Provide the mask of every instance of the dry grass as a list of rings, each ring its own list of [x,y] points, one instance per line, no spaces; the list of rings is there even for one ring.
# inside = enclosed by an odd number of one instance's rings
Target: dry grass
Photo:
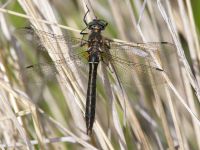
[[[1,3],[0,14],[0,29],[1,33],[0,40],[1,57],[0,62],[0,95],[0,116],[0,138],[1,136],[0,146],[3,150],[9,148],[16,149],[114,149],[153,149],[157,149],[161,150],[168,149],[200,149],[199,113],[200,91],[198,83],[200,83],[199,70],[199,62],[200,58],[199,47],[199,36],[196,29],[190,1],[186,0],[184,4],[182,0],[161,2],[160,0],[150,1],[144,0],[144,2],[127,0],[123,1],[117,0],[88,1],[90,0],[68,1],[61,0],[55,1],[45,1],[19,0],[16,2],[7,0]],[[92,20],[95,15],[109,22],[109,26],[104,34],[116,41],[124,42],[134,44],[144,42],[154,42],[165,41],[175,44],[161,47],[159,56],[152,52],[151,55],[155,65],[166,70],[157,75],[151,72],[145,73],[145,77],[133,70],[133,73],[126,70],[119,72],[119,76],[123,76],[128,84],[118,83],[116,73],[106,73],[105,66],[101,65],[98,70],[97,91],[97,109],[96,118],[93,135],[89,138],[85,133],[85,122],[84,118],[87,81],[87,72],[84,66],[79,67],[74,63],[65,63],[56,67],[59,72],[55,77],[58,82],[47,81],[45,82],[40,81],[40,86],[35,86],[30,80],[20,76],[26,64],[36,63],[39,56],[35,51],[36,48],[26,42],[22,41],[23,35],[16,35],[17,28],[26,26],[25,22],[29,22],[37,29],[55,34],[62,35],[64,30],[69,32],[72,36],[80,37],[79,32],[85,27],[82,18],[87,10],[86,5],[90,8],[90,14],[87,18],[88,21]],[[37,33],[41,40],[42,45],[48,50],[49,59],[56,61],[60,59],[64,60],[69,57],[68,51],[70,50],[65,42],[56,43],[50,43],[51,39],[43,34]],[[34,74],[34,79],[39,80],[38,74]],[[161,81],[158,79],[163,79],[164,83],[156,84]],[[146,85],[144,82],[150,82]],[[66,55],[58,55],[62,53]]]

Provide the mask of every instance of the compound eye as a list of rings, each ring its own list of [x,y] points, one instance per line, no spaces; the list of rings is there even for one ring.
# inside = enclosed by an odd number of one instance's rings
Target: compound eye
[[[99,25],[106,26],[107,26],[108,23],[106,21],[102,20],[101,19],[99,23],[101,24]]]

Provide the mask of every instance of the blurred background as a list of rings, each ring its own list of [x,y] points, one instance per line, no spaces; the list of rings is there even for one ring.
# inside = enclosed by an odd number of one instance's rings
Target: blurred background
[[[199,62],[200,58],[199,45],[200,15],[200,0],[177,0],[165,1],[153,0],[149,1],[127,0],[100,0],[96,1],[82,0],[42,0],[0,0],[0,103],[0,148],[5,149],[88,149],[129,149],[133,150],[144,149],[162,150],[169,149],[180,149],[193,150],[200,149],[199,92]],[[82,20],[87,10],[86,5],[91,9],[86,21],[91,21],[96,16],[107,21],[109,25],[103,33],[103,35],[113,40],[135,43],[146,43],[150,47],[155,47],[159,49],[153,59],[164,71],[157,73],[146,70],[139,70],[119,69],[118,73],[122,87],[119,84],[114,73],[110,70],[101,65],[98,70],[96,116],[93,133],[91,136],[86,135],[85,119],[84,118],[88,76],[88,67],[84,65],[62,63],[67,60],[70,49],[66,44],[62,35],[66,35],[66,38],[72,37],[81,38],[80,31],[86,27]],[[33,26],[42,32],[31,33],[26,26]],[[60,42],[54,39],[54,35],[60,35]],[[34,64],[36,69],[25,68]],[[159,42],[166,42],[169,44],[159,44]]]

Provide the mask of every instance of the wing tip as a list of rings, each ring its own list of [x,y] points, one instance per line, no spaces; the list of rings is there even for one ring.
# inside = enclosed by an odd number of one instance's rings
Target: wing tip
[[[161,68],[156,68],[156,70],[161,71],[165,71]]]
[[[25,67],[26,69],[31,68],[33,68],[33,65],[30,65]]]

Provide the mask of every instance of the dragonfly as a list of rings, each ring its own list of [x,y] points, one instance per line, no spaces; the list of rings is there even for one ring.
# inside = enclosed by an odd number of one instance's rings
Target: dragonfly
[[[156,65],[152,57],[151,53],[157,54],[159,49],[159,44],[169,44],[166,42],[159,43],[154,42],[150,43],[138,43],[136,44],[117,42],[103,36],[102,33],[106,28],[109,24],[104,20],[96,18],[89,22],[86,21],[86,17],[89,11],[89,9],[84,16],[83,21],[86,26],[80,33],[83,36],[80,38],[58,35],[40,30],[32,27],[26,27],[25,30],[33,35],[38,38],[38,35],[47,36],[50,40],[44,42],[48,42],[53,45],[56,42],[64,42],[67,44],[72,44],[71,50],[69,51],[70,55],[69,54],[70,60],[75,61],[79,60],[80,64],[83,59],[87,61],[87,65],[89,68],[89,74],[87,87],[86,104],[85,112],[86,132],[88,135],[92,133],[93,125],[95,120],[96,98],[96,87],[97,73],[98,67],[100,62],[104,64],[109,68],[110,65],[119,66],[128,70],[135,70],[144,72],[146,70],[152,70],[156,72],[160,72],[165,71]],[[41,66],[44,64],[36,64],[28,66],[25,68],[35,70],[39,65]],[[41,50],[47,49],[42,46],[43,40],[42,38],[39,38],[40,41],[42,41],[39,45]],[[131,59],[125,59],[127,58],[122,56],[125,54]],[[82,38],[87,34],[88,38],[86,39]],[[87,28],[89,33],[85,32]],[[54,62],[51,64],[56,65],[56,63]],[[67,59],[64,61],[68,63]]]

